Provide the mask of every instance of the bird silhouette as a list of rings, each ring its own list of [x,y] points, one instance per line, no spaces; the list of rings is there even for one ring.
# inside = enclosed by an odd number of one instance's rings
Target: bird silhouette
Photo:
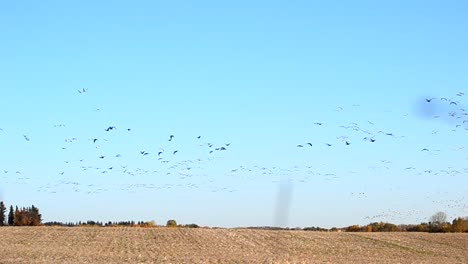
[[[174,156],[178,151],[179,150],[175,150],[173,153]]]
[[[27,135],[23,135],[23,136],[26,141],[30,141],[30,139]]]
[[[116,127],[114,126],[110,126],[106,129],[104,130],[106,131],[110,131],[114,129],[116,129]]]
[[[313,144],[309,142],[310,143],[306,143],[310,146],[313,146]]]
[[[174,135],[170,135],[170,137],[168,141],[172,141],[172,140],[174,137]]]
[[[304,146],[302,145],[298,145],[296,146],[302,148]]]

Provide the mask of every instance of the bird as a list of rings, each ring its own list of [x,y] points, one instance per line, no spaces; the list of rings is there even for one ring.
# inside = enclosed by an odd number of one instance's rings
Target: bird
[[[347,140],[345,143],[346,145],[350,145],[350,144]]]
[[[159,151],[158,154],[159,157],[163,152],[164,151]]]
[[[326,145],[330,147],[331,146],[333,145],[329,143],[325,143]]]
[[[103,155],[98,158],[103,159],[106,157]]]
[[[201,137],[202,136],[197,136],[197,139],[200,139]]]
[[[172,140],[174,137],[174,135],[170,135],[170,137],[168,141],[172,141]]]
[[[424,148],[420,151],[429,151],[429,149],[425,148]]]
[[[110,126],[106,129],[104,130],[106,131],[110,131],[116,128],[114,127],[116,126]]]
[[[226,146],[230,146],[231,143],[225,143]]]
[[[321,126],[323,123],[320,122],[316,122],[313,124]]]
[[[307,144],[312,147],[314,145],[312,143],[308,142]]]
[[[297,147],[302,148],[304,146],[302,145],[297,145]]]
[[[436,98],[429,98],[431,99],[426,98],[425,101],[429,103],[430,102],[434,99]]]
[[[178,151],[179,150],[175,150],[173,153],[174,156]]]
[[[30,138],[26,135],[23,134],[23,136],[26,141],[30,141]]]

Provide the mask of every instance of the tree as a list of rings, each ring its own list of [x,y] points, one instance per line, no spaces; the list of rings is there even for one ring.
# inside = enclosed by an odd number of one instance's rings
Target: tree
[[[438,212],[436,213],[430,217],[429,221],[434,224],[438,224],[439,225],[447,222],[447,214],[443,212]]]
[[[447,214],[443,212],[438,212],[436,213],[430,217],[430,221],[429,232],[449,232],[450,230],[450,225],[447,221]]]
[[[452,223],[452,231],[455,232],[466,232],[464,231],[468,229],[468,221],[460,217],[454,219]]]
[[[3,202],[4,201],[0,201],[0,226],[4,226],[5,224],[5,216],[6,208]]]
[[[11,204],[8,216],[8,225],[13,226],[14,224],[14,214],[15,216],[13,207]]]
[[[177,227],[177,224],[175,220],[168,220],[166,226],[169,227]]]

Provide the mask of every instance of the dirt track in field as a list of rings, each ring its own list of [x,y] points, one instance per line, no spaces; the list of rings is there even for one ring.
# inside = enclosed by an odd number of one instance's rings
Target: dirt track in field
[[[171,228],[77,227],[73,228],[59,227],[1,227],[0,232],[0,263],[468,263],[468,234],[389,233],[339,233],[291,231],[246,230],[242,229],[195,229]]]

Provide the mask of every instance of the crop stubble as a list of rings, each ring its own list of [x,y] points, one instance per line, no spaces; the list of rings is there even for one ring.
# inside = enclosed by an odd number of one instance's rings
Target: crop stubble
[[[282,231],[235,229],[212,229],[204,228],[194,229],[182,228],[90,227],[1,227],[0,232],[0,263],[468,263],[468,234],[389,233],[343,233],[299,231]]]

